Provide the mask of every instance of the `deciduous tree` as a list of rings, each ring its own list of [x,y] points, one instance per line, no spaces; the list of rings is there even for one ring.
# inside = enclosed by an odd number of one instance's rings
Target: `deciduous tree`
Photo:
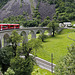
[[[12,45],[14,56],[16,56],[16,52],[18,44],[19,43],[20,43],[22,39],[20,35],[15,31],[17,30],[14,30],[9,38],[8,42],[12,44]]]
[[[54,37],[55,32],[58,26],[58,23],[56,21],[52,20],[48,25],[48,27],[52,28],[52,31],[53,35],[52,36]]]

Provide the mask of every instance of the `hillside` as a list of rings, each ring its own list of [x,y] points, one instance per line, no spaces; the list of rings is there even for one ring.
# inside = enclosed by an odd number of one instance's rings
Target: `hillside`
[[[42,20],[48,16],[49,16],[52,21],[52,19],[53,15],[54,17],[55,11],[55,4],[49,5],[51,4],[40,2],[39,9],[39,10]]]
[[[29,16],[31,15],[31,11],[30,4],[29,0],[23,0],[23,2],[22,2],[19,0],[12,0],[8,2],[0,11],[0,20],[4,20],[3,19],[13,15],[13,16],[22,15],[24,13],[22,12],[27,12]]]
[[[38,1],[36,0],[11,0],[9,1],[8,2],[4,7],[0,9],[0,20],[4,20],[3,19],[8,17],[11,16],[16,16],[26,14],[25,16],[27,19],[27,15],[31,20],[32,18],[34,7],[35,9],[38,3]],[[55,12],[55,5],[50,5],[46,3],[41,2],[39,6],[39,10],[42,20],[46,17],[49,16],[51,17],[52,20],[53,15]],[[44,8],[44,9],[43,10],[43,8]]]

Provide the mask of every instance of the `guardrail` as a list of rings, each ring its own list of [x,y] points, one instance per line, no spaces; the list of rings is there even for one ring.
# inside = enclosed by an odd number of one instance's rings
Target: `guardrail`
[[[35,56],[31,54],[28,54],[32,56],[35,58],[34,59],[39,67],[47,70],[53,73],[54,72],[54,68],[56,65],[45,60],[38,57],[34,57]],[[20,57],[25,58],[24,56],[20,56]]]

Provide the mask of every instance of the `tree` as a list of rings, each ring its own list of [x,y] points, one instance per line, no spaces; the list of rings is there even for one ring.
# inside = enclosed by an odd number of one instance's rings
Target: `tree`
[[[50,20],[50,17],[48,16],[45,18],[48,20]]]
[[[38,38],[42,40],[43,43],[44,41],[47,37],[47,35],[41,34],[41,36],[40,34]]]
[[[58,64],[55,69],[55,74],[58,75],[74,75],[75,73],[75,44],[72,44],[71,47],[68,47],[68,53]]]
[[[12,45],[14,56],[16,56],[16,52],[18,44],[19,43],[20,43],[22,39],[20,35],[15,31],[17,30],[14,30],[9,38],[8,42],[12,44]]]
[[[1,49],[0,50],[0,64],[2,73],[4,74],[4,73],[8,68],[10,65],[10,60],[12,57],[12,47],[5,47]]]
[[[52,35],[54,38],[55,31],[58,26],[58,22],[57,24],[54,20],[52,21],[48,24],[48,27],[52,28],[53,35]]]
[[[28,42],[24,43],[23,42],[22,48],[19,49],[21,50],[17,50],[17,56],[13,59],[11,61],[11,68],[15,71],[15,75],[30,75],[33,69],[34,62],[33,57],[29,56],[29,53],[33,50],[35,49],[36,51],[40,46],[41,48],[41,44],[40,40],[33,39]],[[19,57],[20,54],[18,53],[23,52],[24,57],[25,55],[24,59]]]
[[[37,39],[31,39],[31,40],[27,42],[22,45],[22,49],[21,49],[25,57],[26,60],[29,56],[29,53],[34,50],[36,51],[39,47],[42,47],[41,42],[41,40]]]
[[[50,22],[49,18],[47,21],[47,19],[43,19],[45,20],[39,25],[42,27],[43,27],[47,26]]]
[[[28,57],[27,59],[19,58],[21,57],[17,56],[11,60],[11,68],[14,70],[15,74],[16,75],[31,75],[31,73],[33,69],[34,61],[33,63],[34,59],[33,61],[32,57]]]

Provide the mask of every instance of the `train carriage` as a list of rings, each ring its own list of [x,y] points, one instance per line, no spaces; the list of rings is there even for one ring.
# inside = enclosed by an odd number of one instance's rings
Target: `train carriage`
[[[0,30],[4,30],[11,29],[19,29],[19,24],[0,24]]]

